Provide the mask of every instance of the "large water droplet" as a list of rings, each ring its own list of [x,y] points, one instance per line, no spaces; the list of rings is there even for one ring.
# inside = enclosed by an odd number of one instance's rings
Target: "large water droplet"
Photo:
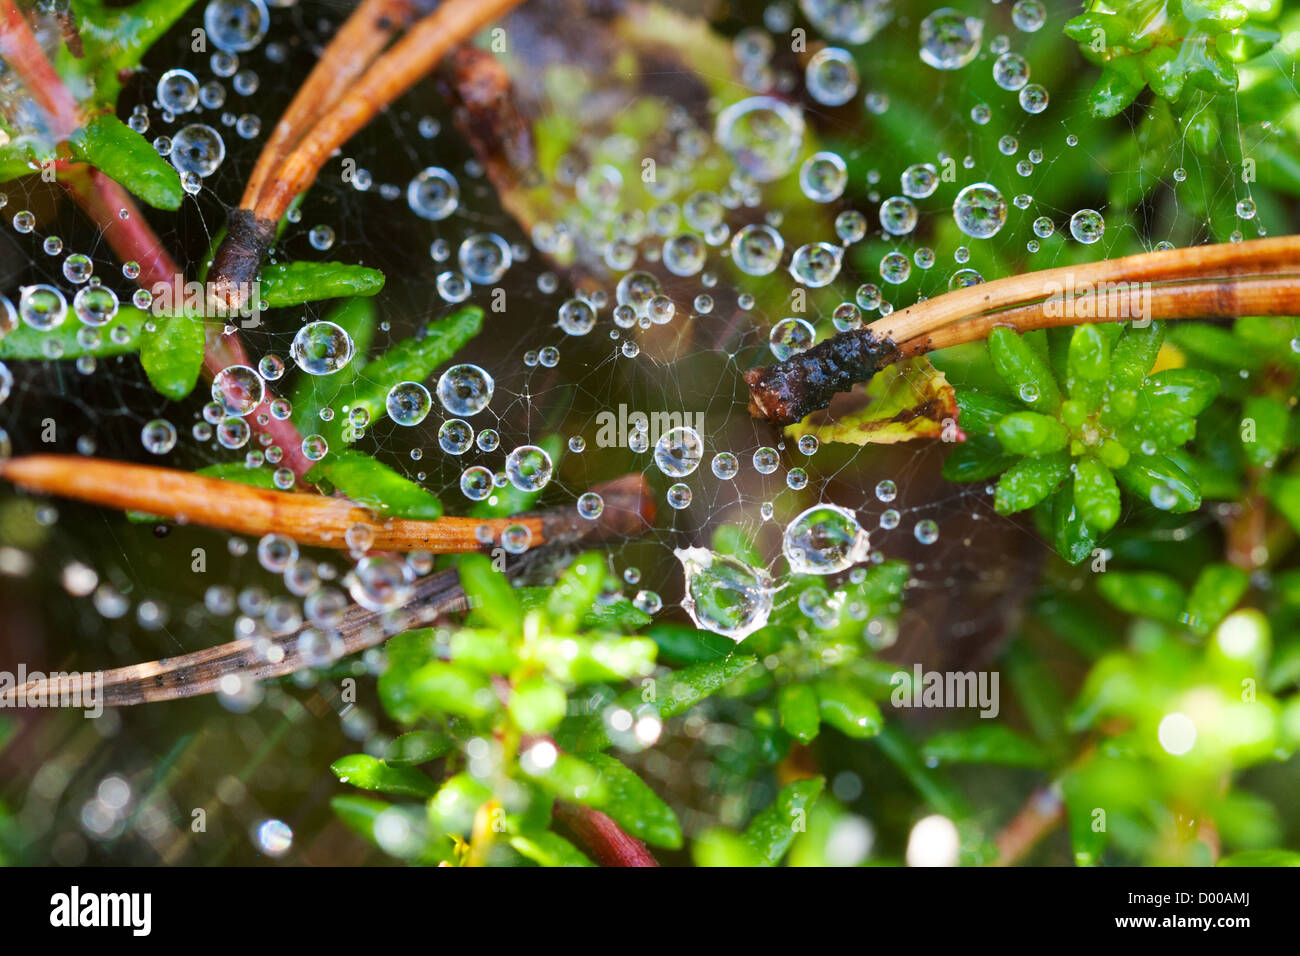
[[[766,625],[773,606],[773,591],[771,577],[762,569],[754,568],[735,558],[718,554],[703,548],[694,548],[676,549],[674,553],[683,566],[685,581],[684,595],[681,604],[697,627],[729,638],[738,643],[750,634]]]
[[[783,552],[794,573],[830,574],[842,571],[866,558],[869,553],[869,538],[852,511],[830,504],[820,504],[807,509],[789,523],[783,537]]]

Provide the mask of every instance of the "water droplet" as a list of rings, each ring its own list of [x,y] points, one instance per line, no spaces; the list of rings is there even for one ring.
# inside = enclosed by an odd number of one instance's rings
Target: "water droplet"
[[[780,462],[779,454],[776,449],[765,446],[756,450],[751,458],[755,470],[764,475],[770,474],[776,470]]]
[[[784,239],[777,230],[766,224],[749,224],[738,230],[733,237],[731,243],[732,260],[742,272],[752,276],[768,275],[778,267],[784,250]]]
[[[716,120],[715,138],[743,174],[759,182],[770,182],[788,173],[798,156],[804,138],[804,122],[799,112],[787,103],[772,97],[758,96],[740,101],[720,112]]]
[[[920,55],[923,62],[932,67],[942,70],[956,70],[968,64],[978,55],[982,37],[983,21],[975,17],[969,17],[953,8],[942,8],[931,12],[920,24]]]
[[[232,416],[246,416],[255,410],[264,400],[265,392],[264,381],[254,368],[242,365],[231,365],[215,375],[211,388],[211,394],[214,401],[220,403],[225,414]]]
[[[463,454],[469,450],[473,443],[474,433],[472,427],[462,419],[451,418],[444,422],[439,428],[438,439],[440,448],[449,455],[458,456]]]
[[[190,173],[201,178],[206,178],[216,171],[225,158],[225,146],[221,135],[212,127],[202,124],[192,124],[182,128],[172,137],[169,159],[181,174]]]
[[[799,173],[800,188],[804,195],[815,202],[826,203],[834,201],[842,195],[847,183],[847,168],[845,162],[836,152],[823,151],[814,154],[804,161]]]
[[[935,192],[939,183],[939,177],[935,166],[928,163],[910,165],[901,176],[901,184],[904,195],[913,198],[927,198]]]
[[[869,551],[869,538],[852,511],[830,504],[820,504],[807,509],[790,522],[785,530],[782,549],[793,573],[830,574],[841,571],[867,558]]]
[[[1007,214],[1007,204],[1001,193],[989,183],[975,183],[967,186],[960,191],[953,205],[954,218],[959,228],[964,234],[973,238],[986,239],[996,235],[1005,223]]]
[[[790,274],[801,284],[814,288],[823,287],[833,282],[840,272],[843,251],[840,247],[824,242],[801,245],[794,253],[789,269]]]
[[[840,106],[850,101],[857,93],[859,81],[858,70],[851,54],[846,50],[836,47],[824,47],[811,57],[805,69],[805,79],[809,95],[817,102],[826,106]]]
[[[550,480],[553,468],[550,456],[544,449],[533,445],[523,445],[513,450],[506,458],[506,474],[511,484],[517,489],[527,492],[537,491],[544,487]]]
[[[1075,240],[1085,244],[1092,244],[1098,241],[1104,233],[1105,225],[1104,219],[1100,213],[1091,209],[1082,209],[1075,212],[1071,217],[1069,226],[1071,234]]]
[[[483,411],[490,403],[494,390],[494,380],[485,370],[473,364],[462,364],[453,366],[444,372],[437,383],[437,393],[440,403],[449,414],[460,417],[471,417]]]
[[[455,211],[459,203],[459,188],[455,177],[446,170],[438,167],[428,167],[411,180],[407,190],[407,202],[412,211],[422,218],[434,221],[445,219]]]
[[[917,522],[914,528],[914,536],[918,542],[928,545],[933,543],[939,539],[939,528],[937,523],[931,519],[924,519]]]
[[[352,339],[343,328],[332,322],[322,320],[306,324],[298,330],[290,348],[290,355],[299,367],[309,375],[318,376],[332,374],[346,367],[353,357],[355,349]]]
[[[190,71],[183,69],[171,69],[162,74],[157,84],[156,95],[159,104],[162,108],[175,114],[187,113],[194,109],[198,103],[199,85],[197,78]]]
[[[1030,68],[1028,63],[1022,55],[1012,52],[1007,52],[998,57],[993,66],[993,77],[996,84],[1004,90],[1013,91],[1020,90],[1028,81],[1030,73]]]
[[[393,422],[402,426],[414,426],[420,424],[430,412],[432,405],[432,398],[427,388],[419,382],[408,381],[396,384],[388,392],[386,398],[386,410]]]
[[[154,419],[143,426],[141,433],[142,444],[146,450],[155,455],[162,455],[171,451],[175,446],[177,439],[177,431],[173,424],[163,419]]]
[[[682,606],[697,627],[729,638],[738,643],[766,625],[772,609],[774,592],[771,579],[765,570],[752,567],[736,558],[719,554],[703,548],[693,547],[673,551],[683,568],[685,582]]]
[[[270,20],[264,0],[210,0],[204,11],[204,23],[208,38],[219,51],[229,54],[249,51],[256,47],[268,31]]]
[[[729,480],[735,477],[739,469],[738,460],[735,455],[729,452],[719,452],[713,458],[711,466],[714,475],[721,480]]]
[[[780,361],[784,361],[793,355],[805,351],[814,344],[816,334],[813,326],[807,320],[795,317],[786,317],[774,324],[770,332],[769,343],[773,355]]]
[[[662,473],[670,477],[684,477],[696,471],[703,458],[704,448],[702,439],[695,429],[683,426],[670,429],[661,435],[655,445],[654,457],[656,464]]]
[[[514,260],[509,244],[501,236],[491,233],[475,233],[463,240],[458,249],[458,261],[462,272],[469,281],[477,285],[491,285],[497,283],[505,274]]]

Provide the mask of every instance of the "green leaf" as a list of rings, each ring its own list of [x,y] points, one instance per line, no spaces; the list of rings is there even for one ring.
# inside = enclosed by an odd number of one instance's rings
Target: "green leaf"
[[[418,771],[407,767],[391,767],[382,761],[365,754],[354,754],[334,761],[330,768],[340,781],[362,789],[400,796],[426,798],[432,795],[437,788],[431,779]]]
[[[658,660],[662,662],[690,664],[724,658],[734,650],[736,644],[728,638],[687,625],[670,622],[660,622],[646,631],[645,635],[654,641],[658,648]]]
[[[0,337],[0,360],[22,360],[75,359],[87,356],[106,357],[138,351],[146,322],[157,321],[151,314],[130,306],[123,306],[108,324],[99,328],[87,327],[70,316],[58,327],[49,331],[38,331],[22,322],[10,332]],[[119,329],[125,330],[125,334],[112,334]],[[58,354],[49,355],[46,349],[51,349]]]
[[[1135,455],[1125,467],[1115,470],[1115,475],[1119,482],[1140,498],[1162,510],[1177,514],[1194,511],[1200,507],[1201,495],[1196,481],[1171,458],[1165,455],[1154,454],[1150,455]]]
[[[385,277],[377,270],[357,265],[336,263],[294,262],[264,265],[260,277],[260,291],[267,308],[279,308],[299,305],[306,302],[354,296],[373,296],[384,287]]]
[[[777,865],[788,849],[796,834],[806,830],[807,812],[823,790],[824,779],[817,777],[792,782],[780,790],[772,804],[759,813],[744,831],[744,840],[757,855],[763,864],[769,866]]]
[[[1027,509],[1046,499],[1069,473],[1070,459],[1063,451],[1052,455],[1024,458],[1004,473],[997,486],[994,499],[995,509],[999,514],[1010,514]]]
[[[400,735],[391,741],[385,751],[384,761],[391,767],[414,766],[437,759],[450,751],[454,745],[454,740],[446,734],[428,730],[419,730]]]
[[[1039,412],[1052,413],[1059,409],[1061,397],[1055,377],[1047,364],[1020,335],[1010,329],[998,326],[994,328],[988,338],[989,350],[995,368],[1013,395],[1017,395],[1028,406]]]
[[[1264,489],[1268,497],[1295,531],[1300,532],[1300,476],[1290,476],[1272,475],[1264,482]]]
[[[392,387],[404,381],[422,382],[439,366],[451,358],[467,342],[479,333],[482,327],[483,312],[479,307],[472,306],[464,308],[441,320],[431,323],[423,336],[399,342],[382,355],[364,366],[354,384],[343,387],[332,404],[338,412],[345,404],[349,409],[364,408],[372,425],[387,416],[386,398]]]
[[[709,868],[748,868],[760,866],[764,862],[758,853],[743,836],[721,827],[713,827],[702,832],[692,843],[692,856],[695,866]]]
[[[195,0],[142,0],[126,6],[110,6],[102,0],[75,0],[74,7],[83,46],[83,57],[76,58],[62,42],[57,45],[56,68],[77,98],[101,107],[111,108],[115,103],[125,78],[138,68],[146,51],[184,15]]]
[[[1044,505],[1047,509],[1053,546],[1065,561],[1073,565],[1080,563],[1092,554],[1096,546],[1096,534],[1085,519],[1073,490],[1077,484],[1077,479],[1060,486]]]
[[[1056,418],[1032,412],[1022,411],[1004,416],[994,427],[994,434],[1005,450],[1012,455],[1031,456],[1049,455],[1064,449],[1069,439],[1069,431]]]
[[[547,604],[547,613],[557,633],[570,633],[575,630],[588,610],[593,606],[602,590],[607,574],[604,556],[597,552],[588,552],[577,557],[550,591]]]
[[[1112,472],[1095,457],[1088,455],[1077,460],[1074,484],[1074,501],[1080,511],[1082,517],[1092,529],[1100,533],[1108,532],[1116,523],[1120,515],[1120,493]]]
[[[650,623],[650,616],[636,608],[631,601],[624,597],[608,603],[596,602],[584,611],[580,622],[582,630],[621,631],[636,631]],[[525,612],[536,609],[545,609],[549,600],[549,588],[539,587],[522,587],[514,590],[515,596]],[[726,641],[727,650],[734,649],[734,643]]]
[[[175,401],[183,399],[193,391],[202,368],[206,339],[203,319],[184,314],[157,318],[155,331],[144,333],[140,349],[140,360],[150,382],[159,393]]]
[[[1154,364],[1165,337],[1165,327],[1162,323],[1151,322],[1144,327],[1128,326],[1120,337],[1111,353],[1111,371],[1112,381],[1117,389],[1136,389],[1141,385]]]
[[[346,827],[371,842],[375,842],[373,827],[376,819],[379,815],[390,808],[391,804],[376,799],[350,794],[333,796],[330,801],[330,806]]]
[[[388,516],[418,520],[433,520],[442,516],[442,504],[436,495],[368,455],[349,448],[331,453],[308,472],[305,479],[314,483],[324,483],[343,493],[351,500],[367,508]]]
[[[803,743],[808,743],[815,739],[819,731],[821,717],[817,692],[811,685],[803,683],[793,683],[782,686],[778,692],[778,709],[783,728],[793,737]]]
[[[160,156],[156,149],[141,135],[124,124],[111,113],[103,113],[96,116],[85,126],[73,133],[68,142],[74,157],[89,163],[153,207],[166,210],[178,210],[185,196],[176,168]]]
[[[1286,446],[1291,414],[1289,405],[1277,399],[1260,396],[1251,396],[1244,401],[1242,408],[1241,434],[1242,448],[1248,463],[1257,468],[1272,467]]]
[[[673,811],[639,776],[615,758],[602,754],[589,754],[584,758],[600,772],[607,797],[602,809],[630,834],[652,845],[672,849],[681,848],[683,840],[681,827]]]
[[[553,764],[546,768],[533,773],[532,777],[542,789],[559,799],[605,809],[610,797],[607,783],[596,768],[585,760],[566,753],[559,753]]]
[[[1187,368],[1177,368],[1163,370],[1151,376],[1139,392],[1139,415],[1144,411],[1160,411],[1173,412],[1193,418],[1200,414],[1218,394],[1220,387],[1219,378],[1206,370]]]
[[[562,689],[542,677],[531,677],[520,681],[512,688],[508,703],[508,710],[516,725],[526,733],[537,734],[548,732],[562,720],[566,713],[567,699]]]
[[[523,856],[543,867],[594,867],[594,863],[570,842],[550,831],[534,831],[510,837],[510,845]]]
[[[647,707],[664,720],[685,712],[706,698],[715,694],[758,664],[757,658],[747,655],[736,654],[722,660],[705,662],[684,668],[657,682],[653,698],[643,701],[643,688],[634,688],[618,698],[618,703],[635,712]],[[586,723],[579,736],[578,750],[598,750],[609,746],[610,742],[602,718],[596,717]]]
[[[827,681],[819,681],[816,686],[820,717],[823,721],[853,739],[863,739],[874,736],[880,732],[883,722],[879,707],[876,703],[851,684]]]
[[[1043,767],[1047,762],[1047,755],[1039,745],[1002,724],[983,723],[972,728],[942,732],[933,736],[922,746],[921,751],[927,762],[985,764],[1026,767]]]
[[[1228,564],[1217,563],[1204,566],[1194,584],[1185,608],[1189,626],[1198,633],[1207,634],[1231,611],[1235,608],[1250,586],[1249,574],[1244,570]]]
[[[1100,77],[1088,96],[1087,102],[1092,115],[1099,118],[1109,118],[1117,116],[1136,99],[1146,85],[1139,63],[1133,57],[1121,56],[1108,61],[1104,66]]]
[[[1097,577],[1097,587],[1100,595],[1125,613],[1148,617],[1168,623],[1177,623],[1182,615],[1187,598],[1186,593],[1180,584],[1172,578],[1155,572],[1131,572],[1109,571]]]
[[[420,668],[410,677],[409,692],[422,711],[430,715],[457,714],[473,719],[482,719],[494,712],[498,706],[496,695],[488,678],[458,665],[434,660]]]
[[[509,634],[518,634],[522,626],[523,611],[514,591],[505,575],[495,569],[491,560],[486,555],[474,554],[460,557],[457,565],[462,585],[472,602],[472,619],[480,619]]]

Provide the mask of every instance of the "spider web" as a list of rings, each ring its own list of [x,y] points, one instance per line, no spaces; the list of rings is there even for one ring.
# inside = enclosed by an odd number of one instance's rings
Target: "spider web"
[[[470,424],[499,431],[500,448],[453,457],[439,450],[440,408],[415,428],[374,422],[356,446],[436,492],[453,515],[473,506],[460,492],[461,471],[473,464],[500,471],[509,450],[556,434],[566,446],[538,506],[570,506],[592,486],[628,473],[642,473],[653,487],[659,515],[650,532],[606,546],[611,568],[636,591],[658,594],[668,619],[681,619],[682,572],[672,549],[706,544],[718,524],[737,524],[778,576],[783,525],[806,506],[825,500],[856,510],[879,557],[904,558],[914,569],[904,639],[988,648],[1049,552],[1026,519],[994,519],[988,487],[948,485],[937,474],[947,449],[942,442],[862,447],[825,444],[811,457],[748,413],[742,371],[773,360],[767,335],[796,285],[784,267],[762,279],[739,276],[725,261],[726,244],[710,248],[703,274],[675,280],[645,258],[663,239],[642,242],[640,263],[661,276],[678,310],[669,324],[625,331],[611,322],[617,274],[599,282],[607,301],[589,335],[566,336],[555,317],[574,286],[504,210],[432,83],[426,81],[385,111],[326,165],[272,254],[280,261],[333,260],[379,267],[387,276],[371,357],[456,308],[438,293],[437,275],[456,267],[456,248],[471,233],[497,233],[513,246],[515,262],[499,284],[473,287],[467,301],[486,308],[485,331],[455,358],[482,366],[495,378],[495,398]],[[1044,28],[1027,34],[1011,26],[1009,4],[966,4],[985,19],[983,51],[965,69],[917,85],[917,24],[929,9],[906,3],[872,42],[858,92],[847,107],[824,108],[807,95],[788,24],[809,27],[788,4],[743,4],[714,26],[728,37],[772,23],[772,68],[816,136],[848,163],[848,190],[827,208],[825,241],[834,212],[856,208],[868,217],[869,235],[848,248],[833,289],[847,302],[860,283],[876,283],[895,309],[946,290],[953,271],[974,267],[985,279],[1152,248],[1162,239],[1182,245],[1225,237],[1238,226],[1265,231],[1265,215],[1245,224],[1188,214],[1174,169],[1193,170],[1206,192],[1196,207],[1216,209],[1252,196],[1221,151],[1204,157],[1183,142],[1158,171],[1120,149],[1161,106],[1146,99],[1108,127],[1086,116],[1082,61],[1058,28],[1076,5],[1049,3]],[[314,780],[348,736],[370,750],[383,747],[376,709],[340,700],[337,676],[374,671],[380,658],[373,652],[327,675],[299,675],[296,691],[272,685],[257,710],[219,740],[202,730],[211,700],[169,704],[168,715],[140,707],[85,724],[70,715],[40,715],[40,772],[13,780],[3,792],[44,854],[58,861],[252,860],[266,838],[246,839],[269,819],[282,817],[300,834],[293,859],[348,858]],[[257,566],[255,542],[198,527],[155,528],[93,507],[17,495],[0,489],[0,602],[8,619],[7,659],[45,670],[87,670],[182,654],[234,639],[239,613],[213,613],[223,595],[264,613],[269,601],[292,599],[279,577]],[[117,106],[124,119],[138,103],[148,108],[150,139],[202,121],[223,134],[227,158],[177,215],[146,214],[179,263],[201,263],[240,194],[271,126],[351,5],[305,2],[271,9],[271,31],[239,64],[257,75],[258,89],[243,96],[189,42],[201,5],[154,48]],[[66,361],[8,363],[16,381],[0,415],[16,454],[54,451],[195,468],[246,455],[194,437],[207,385],[185,402],[171,403],[152,390],[132,354],[78,366]],[[5,185],[7,219],[22,209],[37,213],[35,232],[0,229],[0,288],[16,302],[21,286],[47,282],[73,294],[60,266],[69,253],[84,253],[125,304],[134,289],[100,235],[50,186],[31,176]],[[603,420],[630,412],[700,416],[705,462],[685,481],[692,499],[681,511],[666,505],[669,479],[646,453],[597,443]],[[921,219],[912,235],[883,237],[875,212],[912,163],[942,164],[951,156],[957,181],[917,204]],[[952,223],[952,189],[981,180],[996,184],[1008,201],[1008,223],[992,240],[967,240]],[[987,79],[999,40],[1025,56],[1052,98],[1046,112],[1032,116]],[[264,313],[260,327],[240,330],[252,364],[268,353],[284,358],[301,323],[327,316],[332,302]],[[168,119],[153,101],[158,77],[175,67],[224,86],[225,103]],[[456,214],[437,223],[418,218],[406,205],[406,184],[428,165],[451,170],[462,189]],[[932,248],[936,263],[898,286],[882,282],[878,262],[890,250],[913,256]],[[162,459],[144,452],[139,431],[160,416],[175,424],[181,441]],[[1104,238],[1087,247],[1068,239],[1069,216],[1086,206],[1107,217]],[[1113,207],[1107,186],[1129,174],[1160,182],[1131,210]],[[193,808],[207,808],[217,839],[188,844]],[[741,461],[735,480],[715,479],[708,462],[721,451]],[[833,301],[822,296],[804,317],[828,335]],[[759,474],[752,455],[765,446],[781,451],[776,472]],[[672,70],[632,77],[647,96],[673,79]],[[345,556],[318,553],[334,584],[348,571]],[[233,129],[242,114],[259,117],[262,132],[248,140]],[[927,518],[939,526],[938,540],[924,545],[913,532]],[[334,230],[329,249],[314,248],[310,235],[316,225]],[[176,777],[174,768],[198,764],[236,769]],[[874,489],[886,478],[898,486],[897,500],[882,502]],[[675,758],[653,757],[649,768],[671,778]],[[726,213],[732,228],[755,218],[745,207]],[[807,470],[807,488],[788,487],[793,468]],[[1054,234],[1036,238],[1034,219],[1050,218]],[[563,109],[546,91],[534,91],[546,112]],[[195,547],[205,549],[206,571],[190,571]],[[299,373],[291,369],[273,388],[286,395]],[[492,311],[495,287],[505,289],[506,311]],[[899,512],[896,529],[878,527],[886,510]],[[548,347],[559,352],[551,368],[535,358]],[[692,308],[700,293],[714,298],[712,311]],[[991,114],[983,126],[970,113],[982,103]],[[1015,165],[1041,150],[1026,177]],[[58,255],[42,251],[51,236],[63,240]],[[1018,141],[1010,156],[997,145],[1007,135]],[[1226,131],[1241,144],[1258,129]],[[293,755],[293,768],[269,759],[276,753]],[[429,252],[437,241],[448,247],[442,262]],[[131,799],[115,805],[120,782]],[[744,293],[762,304],[743,309]]]

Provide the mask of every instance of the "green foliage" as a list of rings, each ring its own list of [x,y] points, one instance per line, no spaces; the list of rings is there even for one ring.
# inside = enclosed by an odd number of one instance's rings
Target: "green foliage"
[[[1122,514],[1121,486],[1142,502],[1169,513],[1191,512],[1200,506],[1202,491],[1179,452],[1196,435],[1196,420],[1220,391],[1220,377],[1207,370],[1174,367],[1149,374],[1160,350],[1165,330],[1156,322],[1145,326],[1087,325],[1022,336],[1005,327],[994,328],[988,339],[989,355],[1006,391],[1018,398],[1022,409],[996,396],[958,391],[960,419],[969,441],[944,464],[944,476],[955,481],[985,481],[1000,473],[993,502],[998,513],[1011,514],[1036,507],[1059,554],[1075,564],[1091,554],[1099,537],[1114,528]],[[1270,436],[1277,433],[1278,423],[1270,420]]]
[[[338,491],[357,503],[384,515],[419,520],[435,520],[443,514],[443,508],[437,496],[368,455],[360,452],[346,449],[336,452],[331,452],[306,475],[307,480],[318,484],[324,494]]]
[[[162,209],[175,210],[179,207],[185,195],[176,169],[159,155],[156,149],[140,134],[129,128],[114,116],[106,113],[98,115],[73,134],[68,143],[74,157],[92,165],[152,206]]]
[[[355,296],[373,296],[384,287],[384,275],[377,270],[355,265],[334,262],[322,263],[300,261],[265,265],[260,274],[261,296],[267,308],[291,307],[308,302]]]
[[[203,319],[185,314],[153,319],[156,327],[143,336],[140,352],[141,363],[153,387],[160,393],[173,400],[183,399],[195,388],[203,363],[206,336]]]

